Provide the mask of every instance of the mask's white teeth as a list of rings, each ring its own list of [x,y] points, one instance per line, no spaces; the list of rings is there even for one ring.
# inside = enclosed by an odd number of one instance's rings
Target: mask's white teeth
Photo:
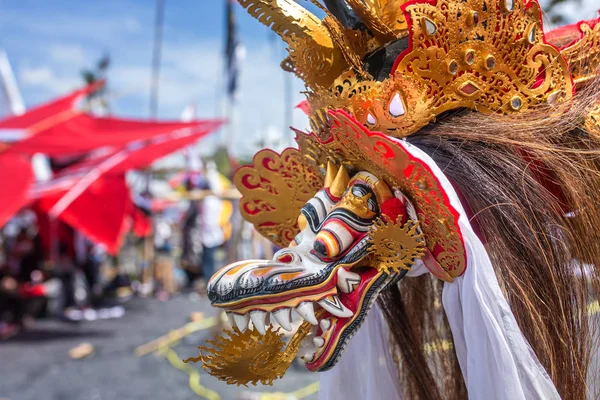
[[[288,308],[282,308],[272,313],[273,317],[284,330],[291,332],[293,328],[292,329],[291,320],[291,310]]]
[[[315,354],[315,353],[308,352],[301,356],[301,359],[306,362],[312,362],[314,358]]]
[[[314,344],[312,339],[312,335],[309,335],[301,342],[298,354],[300,354],[301,359],[306,362],[310,362],[314,359],[317,349]]]
[[[337,285],[340,290],[344,293],[350,293],[355,290],[355,288],[361,283],[361,278],[359,274],[352,272],[348,271],[344,268],[339,268],[337,273],[338,277]]]
[[[267,315],[268,314],[264,311],[257,310],[250,313],[250,317],[256,330],[262,335],[266,335],[266,328],[265,324]]]
[[[226,315],[229,323],[231,327],[234,327],[235,325],[235,320],[233,314],[230,312],[226,312]]]
[[[321,337],[315,337],[313,340],[313,342],[317,348],[320,348],[324,346],[325,342],[325,340]]]
[[[330,313],[340,318],[348,318],[354,315],[353,312],[343,305],[338,296],[330,296],[324,299],[319,301],[318,304]]]
[[[331,326],[331,321],[328,319],[324,319],[320,321],[320,326],[323,331],[328,331]]]
[[[250,316],[246,314],[241,315],[239,314],[235,314],[234,312],[233,317],[235,324],[239,330],[241,332],[245,332],[248,326],[249,320],[250,320]]]
[[[318,325],[318,322],[315,316],[314,312],[314,308],[312,302],[304,302],[299,305],[296,309],[296,310],[300,316],[308,322],[313,325]]]

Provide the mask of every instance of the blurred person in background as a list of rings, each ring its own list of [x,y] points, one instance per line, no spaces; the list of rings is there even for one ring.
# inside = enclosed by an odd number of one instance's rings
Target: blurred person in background
[[[197,279],[204,278],[199,288],[204,293],[205,284],[217,269],[217,252],[225,242],[225,233],[223,227],[223,202],[220,196],[222,192],[222,187],[216,166],[213,162],[209,162],[206,167],[206,174],[195,173],[190,175],[186,184],[188,191],[198,191],[201,199],[191,201],[183,222],[183,245],[182,264],[188,278],[188,285],[192,287]]]
[[[161,300],[166,300],[176,291],[173,273],[173,266],[172,251],[174,246],[173,241],[174,232],[165,214],[161,213],[155,217],[154,244],[156,257],[154,263],[154,276],[156,287],[156,295]]]
[[[100,258],[95,245],[81,233],[75,230],[74,238],[75,244],[74,242],[76,264],[83,273],[87,286],[89,301],[90,303],[94,303],[98,301],[102,293],[102,288],[100,280]]]
[[[5,339],[17,333],[23,328],[30,327],[34,322],[34,318],[39,316],[44,300],[44,295],[42,265],[43,260],[40,240],[36,224],[35,215],[27,210],[24,210],[8,223],[4,230],[6,237],[4,244],[5,261],[0,268],[0,338]]]
[[[203,276],[207,282],[218,269],[216,257],[217,250],[223,246],[225,242],[225,235],[222,218],[223,212],[223,201],[220,197],[223,191],[218,171],[214,162],[208,162],[206,169],[206,178],[203,188],[207,193],[206,197],[200,202],[199,221],[201,239],[203,247],[203,252],[201,264]]]
[[[183,217],[182,225],[183,243],[182,250],[181,265],[186,275],[188,288],[192,288],[197,280],[203,276],[201,264],[203,252],[203,245],[200,233],[200,228],[198,214],[201,207],[201,200],[192,199]],[[188,193],[195,191],[202,190],[207,187],[206,179],[200,171],[191,171],[187,177],[185,183],[185,188]]]

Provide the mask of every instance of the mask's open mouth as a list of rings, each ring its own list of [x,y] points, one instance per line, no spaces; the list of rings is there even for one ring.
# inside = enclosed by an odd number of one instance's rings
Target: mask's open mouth
[[[225,309],[231,324],[243,332],[249,327],[250,322],[259,333],[264,334],[271,322],[275,321],[285,330],[292,330],[292,310],[296,311],[304,320],[313,325],[312,332],[302,342],[298,354],[304,361],[310,371],[322,371],[331,368],[338,360],[348,342],[361,326],[368,312],[374,303],[379,293],[389,282],[390,276],[370,267],[361,267],[344,264],[332,264],[317,273],[311,273],[298,267],[266,261],[253,260],[235,263],[225,268],[211,279],[209,286],[209,294],[214,306]],[[363,246],[359,262],[367,254]],[[253,281],[257,276],[262,279]]]
[[[333,367],[336,363],[350,340],[359,329],[382,289],[386,286],[390,278],[387,274],[380,273],[372,268],[366,267],[358,269],[361,279],[360,283],[355,286],[353,291],[339,294],[338,299],[339,303],[335,305],[330,303],[330,307],[325,309],[317,326],[313,328],[313,334],[306,338],[301,349],[301,356],[310,371],[324,371]],[[338,312],[331,312],[332,307],[338,307],[347,311],[351,315],[342,317]]]

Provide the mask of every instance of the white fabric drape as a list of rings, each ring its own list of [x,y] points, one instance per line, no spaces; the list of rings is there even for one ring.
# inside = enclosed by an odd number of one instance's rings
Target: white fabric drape
[[[458,195],[444,174],[431,158],[421,150],[405,142],[401,144],[411,153],[425,162],[436,176],[447,194],[452,205],[460,213],[459,222],[467,253],[467,269],[461,277],[456,278],[454,283],[445,283],[443,291],[443,304],[453,336],[455,349],[468,391],[469,399],[504,400],[554,400],[560,397],[553,383],[540,363],[519,328],[512,312],[500,288],[488,254],[483,244],[474,231],[463,208]]]
[[[515,319],[501,291],[487,254],[480,240],[472,233],[464,232],[469,260],[469,265],[464,275],[456,279],[454,283],[444,285],[443,294],[443,305],[451,327],[455,349],[468,391],[469,399],[504,400],[528,400],[541,399],[546,400],[561,399],[553,383],[539,362],[519,328]]]
[[[426,153],[404,141],[398,140],[399,145],[428,165],[441,184],[454,207],[460,215],[459,222],[467,253],[467,268],[464,274],[453,282],[444,284],[442,301],[453,336],[455,349],[468,391],[469,400],[555,400],[560,398],[556,388],[524,337],[500,288],[489,257],[483,244],[475,233],[453,187],[440,169]],[[364,325],[350,342],[338,364],[330,371],[321,374],[320,400],[399,399],[398,380],[385,333],[387,328],[380,310],[376,306],[369,314]],[[424,267],[420,262],[404,279],[423,273]]]

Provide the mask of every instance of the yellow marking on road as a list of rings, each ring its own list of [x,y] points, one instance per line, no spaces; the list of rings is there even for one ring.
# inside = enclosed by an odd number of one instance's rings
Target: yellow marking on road
[[[190,365],[183,362],[181,357],[171,348],[166,348],[160,351],[167,359],[173,367],[182,371],[188,374],[189,378],[188,382],[191,390],[198,396],[208,400],[220,400],[220,395],[200,384],[200,372]]]
[[[135,349],[134,353],[138,358],[158,351],[162,348],[172,346],[185,337],[195,332],[209,328],[216,325],[218,321],[216,317],[210,317],[202,320],[189,323],[182,327],[174,330],[167,334],[140,346]]]
[[[182,339],[192,333],[209,328],[216,325],[218,321],[216,317],[211,317],[200,321],[189,323],[181,328],[172,331],[168,334],[136,348],[135,351],[136,356],[140,357],[154,352],[158,352],[165,356],[173,367],[185,372],[189,375],[189,385],[191,390],[197,395],[208,400],[221,400],[219,394],[201,385],[200,380],[200,371],[183,362],[182,358],[170,347],[176,344]],[[319,382],[315,382],[304,387],[296,391],[288,393],[277,392],[271,393],[267,392],[255,393],[257,400],[292,400],[302,399],[317,393],[319,389]],[[447,351],[453,348],[452,341],[444,340],[438,343],[428,343],[424,345],[424,352],[427,354],[440,351]],[[600,304],[598,300],[588,304],[588,315],[592,316],[600,313]]]

